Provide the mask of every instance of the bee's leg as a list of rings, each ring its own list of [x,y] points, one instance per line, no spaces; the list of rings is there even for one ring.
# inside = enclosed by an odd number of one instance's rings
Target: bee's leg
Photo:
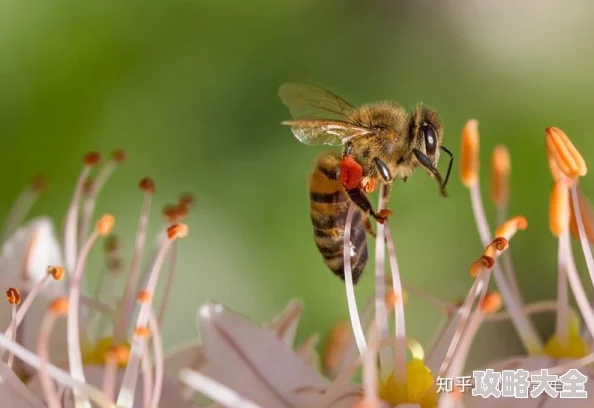
[[[346,189],[347,192],[353,203],[359,207],[363,212],[372,216],[378,222],[383,224],[388,217],[392,215],[391,211],[387,209],[383,209],[376,213],[373,209],[371,204],[366,195],[358,188],[353,188],[351,189]]]

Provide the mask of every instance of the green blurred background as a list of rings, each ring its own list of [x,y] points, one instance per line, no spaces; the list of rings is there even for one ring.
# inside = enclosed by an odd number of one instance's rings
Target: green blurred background
[[[171,310],[163,330],[167,346],[196,337],[195,314],[201,302],[213,298],[260,321],[268,319],[292,298],[302,298],[306,306],[299,338],[317,330],[324,334],[333,321],[347,316],[343,284],[326,269],[314,245],[309,220],[306,176],[319,149],[299,144],[280,122],[290,117],[276,95],[279,84],[289,80],[306,80],[325,86],[355,104],[390,98],[409,107],[421,100],[438,109],[446,126],[445,144],[457,155],[461,128],[469,117],[480,120],[484,192],[492,221],[494,213],[487,196],[488,164],[492,147],[502,142],[510,148],[512,160],[512,212],[526,215],[531,228],[514,239],[512,249],[526,298],[532,300],[554,297],[556,245],[547,228],[547,210],[550,181],[545,157],[544,129],[552,124],[564,128],[587,158],[594,157],[591,124],[594,97],[593,4],[580,0],[567,5],[552,1],[485,2],[461,1],[226,1],[152,0],[119,2],[7,1],[0,6],[0,167],[2,178],[1,215],[8,212],[11,202],[32,175],[43,170],[54,184],[34,210],[34,214],[49,214],[61,225],[84,152],[122,147],[130,159],[111,179],[97,210],[113,212],[128,262],[143,196],[135,186],[140,177],[151,175],[158,186],[151,232],[159,231],[159,208],[185,191],[193,191],[200,200],[189,220],[190,236],[182,242]],[[434,181],[417,171],[407,184],[397,183],[390,205],[395,214],[391,222],[404,279],[448,300],[464,295],[472,282],[466,268],[481,252],[467,191],[454,176],[448,199],[439,198]],[[483,328],[472,361],[480,362],[520,350],[515,336],[509,336],[509,326],[500,325]],[[427,342],[441,315],[430,306],[413,298],[407,307],[408,334]],[[361,304],[372,292],[371,268],[356,290]],[[87,274],[96,281],[102,260],[97,249]],[[553,319],[547,316],[538,322],[544,334],[551,332]],[[592,177],[582,180],[584,191],[594,193]]]

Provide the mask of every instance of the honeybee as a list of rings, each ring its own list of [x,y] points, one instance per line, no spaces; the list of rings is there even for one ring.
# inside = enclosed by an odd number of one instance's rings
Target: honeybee
[[[447,196],[446,188],[453,162],[453,155],[442,143],[444,129],[435,111],[420,102],[410,114],[401,106],[391,102],[379,102],[356,107],[328,90],[307,83],[284,83],[279,89],[279,95],[282,101],[289,109],[293,119],[281,123],[290,126],[295,137],[304,144],[343,146],[342,153],[326,152],[317,158],[313,172],[309,175],[310,210],[316,244],[326,265],[344,281],[343,244],[345,222],[350,204],[354,203],[359,210],[354,214],[351,231],[351,249],[353,281],[357,282],[366,264],[368,256],[367,250],[366,233],[373,234],[369,216],[382,224],[392,212],[388,210],[375,211],[365,193],[372,192],[378,182],[389,187],[396,178],[406,180],[416,167],[421,166],[438,182],[441,195]],[[441,175],[437,167],[441,150],[449,155],[450,159],[445,179]]]

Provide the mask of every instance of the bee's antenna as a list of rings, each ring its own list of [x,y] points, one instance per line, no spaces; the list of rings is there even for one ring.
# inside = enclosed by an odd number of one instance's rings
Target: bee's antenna
[[[437,169],[433,165],[428,157],[418,149],[413,149],[413,152],[420,163],[432,173],[436,179],[436,180],[440,186],[441,195],[447,198],[447,192],[445,188],[445,184],[441,175]],[[449,170],[448,175],[449,177]],[[447,183],[447,176],[446,181]]]
[[[450,150],[446,147],[442,145],[440,148],[446,153],[450,156],[450,159],[445,179],[443,185],[444,190],[449,180],[449,179],[453,164],[454,156]]]

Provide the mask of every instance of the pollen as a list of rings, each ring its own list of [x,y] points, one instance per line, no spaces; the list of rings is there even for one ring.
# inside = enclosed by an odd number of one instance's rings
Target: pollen
[[[471,187],[478,182],[479,162],[479,142],[478,121],[473,119],[468,121],[463,128],[461,142],[461,163],[460,167],[462,183],[467,187]]]
[[[491,194],[493,203],[500,208],[508,204],[509,198],[509,176],[511,167],[510,154],[505,146],[500,145],[493,150],[491,166]]]
[[[356,162],[352,156],[345,156],[342,161],[340,167],[340,180],[343,185],[348,189],[353,189],[358,187],[363,177],[363,170],[360,164]]]
[[[484,271],[492,268],[495,262],[493,258],[485,255],[483,255],[471,264],[469,273],[473,277],[477,276]]]
[[[551,127],[546,129],[546,142],[548,150],[554,159],[561,172],[565,174],[569,178],[573,179],[587,174],[587,167],[583,158],[563,130],[556,127]]]
[[[375,180],[367,176],[365,178],[364,176],[360,183],[360,188],[366,193],[371,193],[375,190],[376,184]]]
[[[137,301],[140,303],[146,303],[150,301],[152,297],[149,291],[145,290],[141,290],[143,291],[140,291],[137,297]]]
[[[65,276],[65,270],[63,267],[57,266],[48,266],[47,270],[47,274],[52,275],[53,278],[58,281],[62,280]]]
[[[139,183],[139,188],[143,191],[152,194],[154,194],[155,190],[155,184],[153,180],[153,179],[147,177],[142,179]]]
[[[20,294],[18,289],[13,287],[10,287],[6,292],[6,298],[9,304],[13,305],[17,305],[20,304],[21,299]]]
[[[498,237],[489,244],[486,249],[484,255],[489,256],[487,257],[495,258],[498,254],[499,253],[504,251],[508,249],[509,245],[509,241],[507,239],[500,237]]]
[[[484,298],[480,306],[481,311],[486,314],[495,313],[501,309],[503,303],[502,298],[499,292],[495,291],[491,291],[486,293]]]
[[[122,149],[116,149],[111,152],[110,156],[113,161],[118,164],[122,164],[126,159],[126,154],[124,150]]]
[[[103,215],[96,225],[97,231],[101,236],[105,236],[110,235],[115,223],[115,219],[112,215],[108,214],[104,215]]]
[[[62,298],[57,298],[52,301],[50,305],[49,310],[53,313],[57,315],[66,315],[68,312],[69,306],[68,299],[64,297],[60,297]]]
[[[407,373],[407,379],[405,383],[400,383],[395,380],[393,372],[384,383],[380,383],[379,393],[381,398],[392,405],[396,406],[400,404],[417,404],[422,408],[432,408],[437,407],[437,400],[438,396],[434,378],[429,368],[425,365],[423,361],[417,358],[413,358],[407,365],[406,369]]]
[[[178,238],[182,238],[186,237],[189,231],[187,225],[183,224],[177,224],[168,228],[167,231],[168,238],[171,240]]]
[[[85,155],[83,159],[84,163],[89,166],[93,166],[98,165],[101,161],[101,157],[99,153],[95,152],[90,152]]]
[[[524,230],[528,227],[528,223],[525,217],[521,216],[517,216],[510,219],[505,222],[496,230],[495,235],[496,237],[500,237],[504,238],[508,240],[515,235],[518,230]]]
[[[141,327],[136,327],[134,332],[136,336],[145,338],[149,336],[150,334],[150,330],[145,326],[139,326]]]
[[[567,232],[569,228],[570,216],[570,210],[569,187],[566,179],[560,179],[554,183],[551,193],[549,205],[549,226],[552,233],[556,238]]]

